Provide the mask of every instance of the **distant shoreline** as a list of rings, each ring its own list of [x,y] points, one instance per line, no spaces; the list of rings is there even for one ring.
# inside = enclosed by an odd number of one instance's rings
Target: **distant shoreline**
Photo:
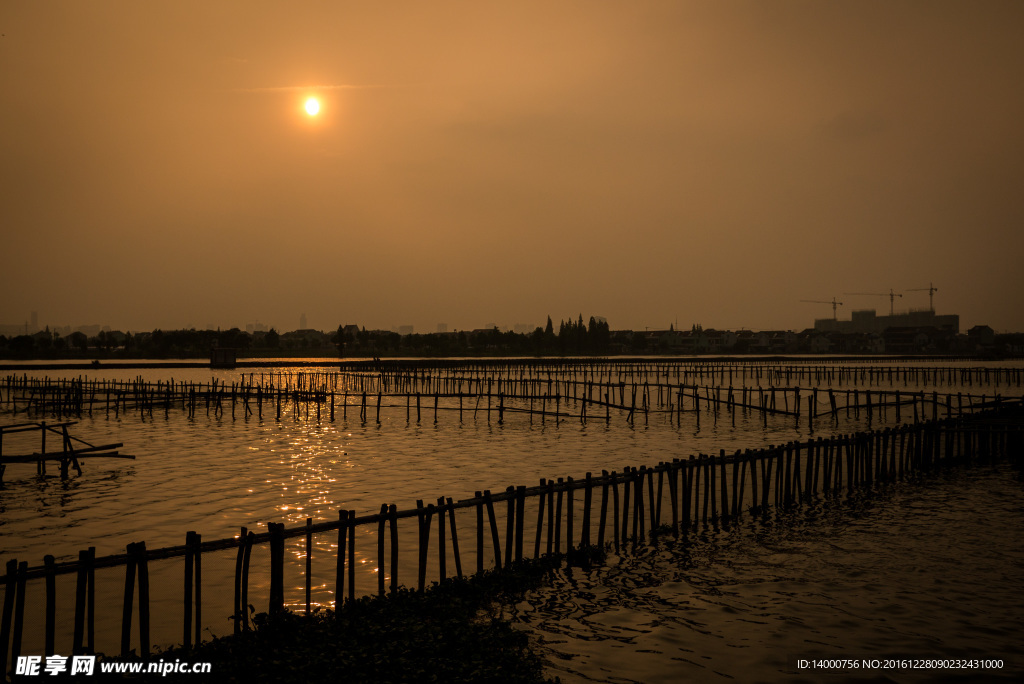
[[[672,362],[725,363],[819,362],[824,363],[867,361],[877,362],[938,361],[1004,361],[1018,359],[1022,357],[961,354],[935,355],[853,354],[847,355],[825,354],[820,355],[808,354],[735,354],[731,355],[617,355],[509,356],[489,355],[444,357],[438,356],[410,357],[404,356],[378,357],[381,361],[415,363],[458,362],[475,363],[491,361],[564,362],[581,362],[606,361],[618,363]],[[351,363],[374,363],[373,357],[293,357],[247,357],[238,359],[233,367],[212,367],[210,361],[197,358],[154,359],[107,358],[83,359],[0,359],[0,371],[146,369],[209,368],[213,370],[230,370],[275,367],[312,367],[335,366]]]

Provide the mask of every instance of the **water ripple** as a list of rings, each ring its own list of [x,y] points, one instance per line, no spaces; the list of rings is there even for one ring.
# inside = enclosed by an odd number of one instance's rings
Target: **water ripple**
[[[986,672],[873,672],[862,680],[933,681],[937,673],[945,681],[1017,680],[1024,671],[1021,653],[1024,616],[1016,589],[1024,578],[1024,544],[1017,515],[1024,497],[1019,478],[1008,471],[981,469],[943,475],[929,484],[900,486],[872,501],[818,507],[800,524],[752,523],[717,534],[697,534],[680,541],[667,540],[631,557],[613,558],[609,565],[591,570],[572,569],[556,574],[551,586],[534,592],[510,611],[513,620],[530,631],[549,658],[549,673],[567,682],[630,680],[646,682],[734,680],[743,681],[814,681],[821,678],[795,669],[795,658],[881,658],[887,656],[960,658],[1004,658],[1006,669]],[[980,502],[985,502],[985,516],[976,515]]]

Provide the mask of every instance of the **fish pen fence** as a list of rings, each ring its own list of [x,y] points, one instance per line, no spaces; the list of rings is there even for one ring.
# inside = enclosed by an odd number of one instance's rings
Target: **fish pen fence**
[[[13,414],[50,415],[57,417],[91,415],[94,411],[116,416],[137,412],[140,416],[153,415],[154,409],[167,413],[178,405],[192,417],[203,410],[209,415],[222,416],[229,405],[233,418],[238,407],[245,417],[255,414],[262,418],[265,405],[280,418],[283,406],[305,407],[308,416],[311,406],[318,421],[322,407],[335,405],[334,391],[318,375],[315,382],[300,373],[276,385],[273,377],[258,383],[244,377],[237,383],[228,383],[214,378],[208,383],[170,380],[151,382],[138,378],[128,381],[75,378],[40,378],[9,376],[0,381],[0,404]],[[333,409],[329,417],[334,418]]]
[[[541,359],[415,360],[383,360],[342,362],[340,372],[346,376],[378,379],[386,386],[404,383],[446,383],[487,378],[527,381],[547,380],[652,382],[731,385],[749,384],[771,386],[811,383],[820,386],[862,385],[871,387],[892,386],[1003,386],[1020,387],[1024,378],[1024,369],[1018,366],[962,366],[902,364],[880,365],[876,359],[862,364],[850,359],[796,363],[766,360],[762,358],[721,360],[665,359],[649,360],[627,359]]]
[[[404,410],[406,422],[421,422],[425,412],[437,423],[439,412],[457,413],[461,423],[467,415],[503,423],[507,414],[525,414],[532,420],[611,420],[613,411],[631,423],[659,414],[677,423],[684,413],[728,413],[735,419],[736,412],[789,416],[799,421],[805,416],[812,430],[815,418],[865,413],[869,421],[876,416],[883,420],[892,409],[898,423],[905,413],[915,419],[949,417],[987,408],[1002,402],[1002,394],[940,391],[938,384],[931,389],[902,390],[861,387],[690,384],[666,381],[670,366],[655,364],[615,364],[617,376],[602,366],[524,364],[486,367],[493,375],[481,375],[479,367],[444,367],[415,370],[398,364],[389,370],[380,361],[375,372],[285,373],[243,374],[238,382],[145,381],[140,378],[129,381],[36,378],[9,376],[0,381],[0,405],[12,413],[60,418],[101,412],[115,417],[137,414],[142,418],[179,408],[193,418],[200,412],[217,417],[273,417],[280,420],[284,414],[319,421],[339,418],[381,422],[381,411]],[[984,369],[984,377],[1004,387],[1013,397],[1022,369]],[[728,380],[713,367],[705,380]],[[867,369],[866,373],[882,372],[886,369]]]
[[[367,515],[341,509],[337,519],[290,527],[272,522],[265,533],[242,528],[237,537],[206,541],[195,531],[187,532],[184,545],[151,550],[143,541],[127,545],[125,553],[97,558],[94,547],[80,551],[77,560],[59,561],[49,554],[40,566],[10,558],[0,582],[4,589],[0,641],[0,665],[5,673],[22,651],[28,604],[32,615],[42,615],[45,653],[68,652],[79,654],[98,652],[98,639],[114,637],[96,631],[97,586],[122,587],[119,653],[149,657],[153,645],[152,628],[178,626],[182,646],[199,644],[208,614],[224,615],[221,606],[229,600],[234,632],[249,630],[255,602],[272,615],[290,608],[309,612],[325,604],[337,607],[366,594],[388,594],[407,584],[423,591],[430,583],[508,565],[520,559],[562,553],[594,546],[624,553],[656,532],[679,535],[700,527],[731,524],[748,516],[764,516],[824,499],[835,499],[951,464],[991,462],[1008,456],[1019,464],[1024,453],[1024,413],[1018,400],[972,415],[727,453],[696,455],[650,466],[542,481],[536,486],[511,486],[500,492],[482,491],[458,502],[447,496],[403,510],[390,503]],[[178,597],[154,601],[150,577],[155,565],[181,564]],[[73,599],[57,605],[57,577],[74,578]],[[229,573],[230,561],[219,551],[233,555],[233,574],[210,582],[209,565]],[[314,575],[330,578],[317,588],[318,600],[313,600]],[[233,590],[203,594],[211,584]],[[257,573],[258,558],[265,559],[265,573]],[[173,596],[164,582],[159,590]],[[286,579],[286,572],[302,582]]]

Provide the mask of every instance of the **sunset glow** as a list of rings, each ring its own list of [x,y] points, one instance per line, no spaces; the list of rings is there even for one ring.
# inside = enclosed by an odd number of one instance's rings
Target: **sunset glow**
[[[1024,329],[1019,255],[1024,253],[1024,207],[1018,181],[1024,171],[1024,52],[1019,48],[1024,2],[878,2],[804,2],[488,3],[357,3],[248,3],[226,0],[195,22],[186,5],[156,1],[95,13],[95,3],[56,0],[46,3],[0,3],[0,57],[18,68],[0,68],[0,130],[5,131],[0,158],[0,205],[3,209],[0,334],[7,339],[92,323],[116,331],[265,327],[289,333],[305,311],[311,327],[436,331],[545,327],[547,317],[604,316],[615,329],[803,330],[816,321],[873,309],[888,316],[892,288],[898,308],[961,314],[961,332],[982,324],[1001,334]],[[84,264],[116,263],[119,283],[155,277],[139,254],[161,254],[160,288],[128,288],[115,298],[98,278],[78,276]],[[245,266],[272,260],[276,279],[252,277],[243,288],[226,287],[221,262],[228,245]],[[715,283],[698,297],[678,289],[682,258],[688,285]]]

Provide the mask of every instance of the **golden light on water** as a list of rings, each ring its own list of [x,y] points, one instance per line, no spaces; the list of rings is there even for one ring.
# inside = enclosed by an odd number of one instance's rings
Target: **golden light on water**
[[[320,107],[319,101],[315,98],[312,97],[307,99],[304,106],[305,110],[309,116],[315,116],[319,113]]]

